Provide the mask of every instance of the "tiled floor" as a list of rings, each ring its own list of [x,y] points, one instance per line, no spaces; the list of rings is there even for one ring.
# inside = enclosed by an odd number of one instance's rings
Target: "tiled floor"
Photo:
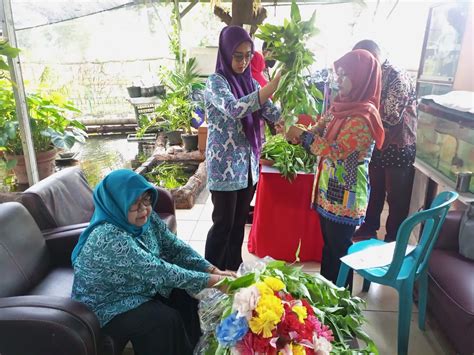
[[[367,306],[364,312],[368,320],[365,330],[375,341],[382,355],[397,353],[397,322],[398,296],[393,289],[372,283],[369,293],[362,293],[361,277],[356,276],[354,287],[354,294],[366,300]],[[208,192],[204,191],[200,196],[195,206],[190,210],[177,210],[178,228],[178,236],[191,244],[199,253],[203,254],[207,232],[211,226],[212,203]],[[454,354],[453,350],[446,341],[443,335],[436,329],[436,325],[428,319],[426,331],[422,331],[417,327],[418,317],[418,309],[414,306],[410,331],[409,354],[418,355],[439,355]],[[247,224],[244,244],[242,252],[245,261],[257,258],[247,251],[247,238],[251,227]],[[303,263],[303,268],[308,272],[318,272],[320,267],[318,262]],[[382,220],[384,222],[388,211],[384,210]],[[381,227],[380,236],[384,236],[385,228]]]

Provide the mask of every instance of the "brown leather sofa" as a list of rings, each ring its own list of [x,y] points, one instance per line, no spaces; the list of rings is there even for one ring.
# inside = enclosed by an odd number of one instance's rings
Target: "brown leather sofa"
[[[449,339],[457,353],[464,355],[474,355],[474,261],[466,258],[459,254],[459,247],[458,238],[462,211],[453,211],[448,213],[437,242],[432,252],[429,264],[429,280],[428,309],[430,313],[436,320],[440,328]]]
[[[69,235],[74,234],[79,235],[87,226],[94,211],[93,198],[93,193],[82,170],[77,167],[70,167],[62,170],[44,179],[29,188],[21,194],[19,200],[28,210],[38,225],[44,235]],[[177,226],[175,212],[174,202],[170,192],[160,187],[156,187],[158,191],[158,201],[155,207],[155,210],[161,218],[167,223],[168,227],[172,232],[176,233]]]
[[[76,236],[57,236],[52,239],[43,236],[36,223],[23,205],[17,202],[7,202],[0,205],[0,354],[5,355],[29,354],[34,355],[47,355],[64,354],[73,355],[120,354],[126,344],[117,344],[109,337],[103,337],[95,314],[84,305],[70,299],[73,277],[73,270],[70,263],[70,256],[76,240]]]

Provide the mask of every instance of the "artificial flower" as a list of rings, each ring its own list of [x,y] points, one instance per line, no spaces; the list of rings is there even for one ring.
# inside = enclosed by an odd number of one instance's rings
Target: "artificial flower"
[[[216,336],[219,343],[223,346],[227,347],[231,347],[235,345],[237,341],[241,340],[245,335],[248,331],[248,325],[247,321],[245,317],[238,317],[236,312],[231,314],[223,320],[217,327],[216,332]]]
[[[271,310],[265,310],[257,316],[250,319],[249,324],[250,329],[256,334],[263,334],[263,338],[268,338],[272,336],[272,332],[276,327],[281,318],[276,313]]]
[[[274,293],[273,291],[266,283],[262,282],[258,282],[254,284],[257,288],[261,296],[268,295],[273,295]]]
[[[318,337],[315,335],[313,339],[313,349],[316,355],[329,355],[332,349],[332,345],[331,344],[326,338],[322,337]]]
[[[244,317],[249,321],[252,317],[252,312],[256,307],[260,297],[259,289],[254,285],[241,289],[235,293],[232,308],[233,311],[237,311],[237,317]]]
[[[278,278],[269,276],[264,278],[264,283],[270,287],[273,291],[279,291],[284,289],[285,288],[285,284],[279,279]]]
[[[298,319],[300,323],[304,323],[304,321],[307,317],[307,311],[306,307],[298,305],[294,305],[292,308],[292,310],[298,317]]]

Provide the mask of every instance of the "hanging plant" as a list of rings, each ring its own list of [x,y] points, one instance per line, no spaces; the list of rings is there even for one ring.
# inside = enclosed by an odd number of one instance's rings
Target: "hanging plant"
[[[276,70],[282,69],[282,76],[278,88],[273,96],[274,101],[278,101],[282,109],[282,116],[285,121],[285,126],[288,127],[296,123],[298,114],[307,114],[313,116],[319,113],[318,108],[318,102],[323,99],[323,95],[317,88],[306,81],[304,73],[306,70],[309,75],[309,68],[315,61],[314,55],[306,46],[307,40],[320,31],[314,26],[315,18],[315,11],[308,21],[302,21],[299,9],[294,0],[291,6],[291,20],[285,19],[282,26],[267,24],[259,26],[259,31],[255,36],[266,42],[270,51],[269,58],[277,60],[279,63]]]

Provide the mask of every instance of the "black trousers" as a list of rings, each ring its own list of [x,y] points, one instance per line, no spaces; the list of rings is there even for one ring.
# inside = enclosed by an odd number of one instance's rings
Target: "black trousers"
[[[103,332],[124,346],[128,341],[132,341],[135,355],[191,355],[201,333],[197,309],[198,301],[189,296],[185,291],[175,288],[168,299],[158,295],[152,300],[143,304],[136,308],[115,317],[103,327]]]
[[[320,217],[320,221],[324,243],[322,254],[321,269],[321,275],[334,283],[336,283],[341,262],[340,258],[346,255],[349,247],[352,245],[352,238],[355,230],[355,226],[348,225],[335,222],[321,216]],[[351,271],[347,279],[346,286],[352,291],[352,279],[353,273]]]
[[[205,248],[205,258],[214,265],[223,270],[231,270],[236,271],[242,262],[241,252],[244,236],[245,226],[254,192],[256,187],[249,180],[249,186],[244,189],[233,191],[215,191],[211,190],[211,198],[214,206],[212,214],[213,225],[208,232]]]
[[[369,202],[365,220],[358,234],[373,234],[375,235],[381,224],[380,218],[386,198],[389,206],[389,212],[386,224],[386,232],[385,241],[390,242],[396,240],[398,228],[408,215],[414,176],[414,170],[413,166],[407,167],[388,167],[382,168],[378,166],[369,165],[369,172],[371,189]]]

